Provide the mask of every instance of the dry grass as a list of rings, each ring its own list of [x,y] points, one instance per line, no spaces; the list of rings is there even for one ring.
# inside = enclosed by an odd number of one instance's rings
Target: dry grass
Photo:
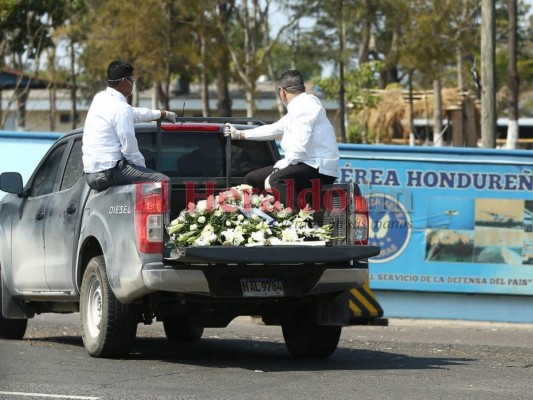
[[[356,120],[361,126],[366,127],[369,141],[377,143],[390,143],[393,138],[402,138],[407,140],[409,133],[411,130],[409,118],[409,101],[408,92],[397,89],[389,89],[374,92],[382,99],[375,108],[365,108],[356,115]],[[413,117],[432,120],[434,116],[434,96],[433,91],[413,92]],[[442,90],[442,115],[445,116],[445,111],[450,108],[460,106],[463,97],[457,89],[446,88]],[[473,96],[466,94],[467,98]]]

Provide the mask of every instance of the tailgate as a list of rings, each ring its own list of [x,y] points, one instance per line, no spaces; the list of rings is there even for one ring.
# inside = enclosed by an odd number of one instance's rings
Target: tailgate
[[[167,260],[188,263],[244,264],[311,264],[334,263],[365,259],[378,255],[380,251],[379,247],[373,246],[342,245],[338,246],[323,246],[285,245],[283,246],[257,246],[251,247],[229,246],[184,247],[173,250]]]

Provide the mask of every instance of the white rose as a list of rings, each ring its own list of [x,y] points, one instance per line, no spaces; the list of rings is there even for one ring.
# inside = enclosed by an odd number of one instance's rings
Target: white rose
[[[196,224],[192,224],[190,227],[190,231],[194,231],[198,229],[196,228],[198,228]]]
[[[282,242],[281,241],[281,240],[276,237],[272,237],[268,239],[271,245],[276,245]]]
[[[282,240],[287,242],[291,242],[298,241],[298,235],[296,229],[292,228],[287,228],[282,231]]]
[[[202,224],[204,224],[206,222],[206,218],[204,216],[200,216],[198,219],[198,222]]]
[[[229,229],[224,231],[220,234],[225,238],[226,238],[226,241],[231,242],[233,242],[233,239],[235,235],[235,233],[233,229]]]
[[[244,242],[245,239],[244,238],[241,232],[237,232],[234,238],[233,243],[235,245],[239,245]]]
[[[201,213],[205,211],[207,207],[207,202],[206,200],[202,200],[198,202],[196,206],[196,210]]]
[[[256,231],[251,234],[251,238],[252,238],[254,242],[262,242],[265,240],[264,236],[264,232],[262,231]]]
[[[257,207],[259,207],[261,204],[261,199],[257,194],[256,196],[255,194],[251,196],[251,202],[252,206]]]
[[[242,184],[235,187],[239,192],[251,192],[253,189],[253,187],[249,185],[245,184]]]

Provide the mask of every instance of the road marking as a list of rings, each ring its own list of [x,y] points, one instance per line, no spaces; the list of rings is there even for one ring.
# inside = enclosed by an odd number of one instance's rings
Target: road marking
[[[97,400],[100,398],[98,397],[81,396],[65,395],[58,395],[50,394],[36,393],[14,392],[10,392],[0,391],[0,394],[4,395],[19,396],[28,396],[49,398],[66,399],[89,400]]]

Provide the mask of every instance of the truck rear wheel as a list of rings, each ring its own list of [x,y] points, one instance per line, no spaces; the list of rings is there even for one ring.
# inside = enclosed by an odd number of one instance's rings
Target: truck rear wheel
[[[15,340],[19,340],[23,338],[25,334],[28,320],[23,318],[24,319],[18,319],[4,318],[1,311],[2,307],[1,303],[2,301],[2,296],[3,284],[0,280],[0,338],[5,339]]]
[[[199,341],[203,335],[204,327],[198,325],[188,317],[176,317],[174,318],[167,318],[163,320],[164,331],[168,340],[172,342],[191,343],[195,343]]]
[[[283,336],[288,350],[292,357],[297,358],[326,358],[335,352],[341,335],[342,326],[320,326],[315,324],[315,316],[312,307],[306,307],[300,309],[293,317],[282,325]]]
[[[98,256],[91,259],[84,274],[81,288],[80,309],[80,318],[83,343],[89,354],[93,357],[121,357],[127,355],[135,339],[137,327],[137,320],[131,306],[120,303],[116,298],[109,284],[107,276],[104,257]]]

